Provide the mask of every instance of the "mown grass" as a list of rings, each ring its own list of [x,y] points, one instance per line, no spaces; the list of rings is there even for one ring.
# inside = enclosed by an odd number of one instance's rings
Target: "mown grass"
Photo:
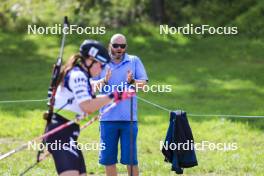
[[[145,29],[140,32],[123,30],[128,34],[129,52],[141,56],[148,73],[151,84],[170,84],[174,90],[170,93],[140,93],[140,96],[171,109],[184,109],[187,113],[198,114],[227,114],[264,115],[263,104],[264,87],[263,58],[264,41],[260,39],[252,39],[241,36],[220,36],[198,39],[191,39],[181,36],[160,36],[157,30]],[[236,142],[238,147],[237,151],[197,151],[199,166],[185,170],[186,175],[262,175],[264,171],[263,167],[264,149],[264,119],[244,119],[205,117],[189,117],[190,122],[196,142],[208,141],[213,142],[231,143]],[[0,90],[1,100],[26,99],[42,99],[46,97],[47,87],[49,83],[51,68],[58,55],[60,36],[31,36],[24,34],[8,33],[0,32]],[[168,164],[164,163],[160,149],[160,141],[164,140],[168,124],[168,113],[139,101],[139,126],[138,149],[140,172],[144,175],[173,175]],[[42,113],[46,108],[45,102],[36,102],[32,103],[10,104],[0,104],[0,153],[2,154],[39,135],[43,132],[45,122],[41,119]],[[17,175],[36,160],[36,151],[22,151],[0,162],[0,175]],[[103,167],[98,164],[98,151],[84,151],[88,173],[99,175],[104,173]],[[49,158],[30,171],[27,175],[56,175],[53,160]],[[81,36],[73,35],[68,36],[65,49],[64,60],[77,50],[80,43],[89,36]],[[83,143],[88,142],[99,142],[98,122],[81,132],[79,141]],[[106,44],[114,30],[103,36],[91,36],[101,40]],[[125,168],[119,164],[118,168],[120,172],[125,172]]]

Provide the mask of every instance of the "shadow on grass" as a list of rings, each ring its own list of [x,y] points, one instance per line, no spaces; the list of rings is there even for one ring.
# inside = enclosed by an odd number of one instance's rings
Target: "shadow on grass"
[[[47,90],[51,68],[51,64],[47,62],[47,56],[38,54],[39,47],[45,41],[40,41],[36,42],[27,38],[26,34],[23,35],[14,33],[1,33],[0,42],[0,53],[1,66],[0,73],[1,77],[0,84],[1,100],[11,100],[34,99],[44,99],[47,95]],[[39,109],[44,110],[46,106],[44,102],[35,102],[31,103],[22,103],[0,104],[1,111],[5,111],[9,113],[13,114],[19,117],[24,111],[31,110]]]

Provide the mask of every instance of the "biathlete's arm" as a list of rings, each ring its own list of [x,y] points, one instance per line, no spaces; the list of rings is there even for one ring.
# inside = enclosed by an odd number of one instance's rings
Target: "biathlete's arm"
[[[112,101],[116,103],[117,103],[120,101],[130,98],[135,95],[135,91],[131,89],[131,90],[119,92],[118,91],[114,91],[114,92],[107,95],[101,95],[97,96],[97,98],[86,100],[80,103],[80,106],[83,111],[89,114],[90,114],[96,111],[102,107],[108,104]]]
[[[101,107],[106,105],[110,103],[113,99],[114,98],[112,98],[108,95],[99,95],[97,96],[96,97],[96,98],[88,100],[85,101],[79,104],[79,105],[82,110],[83,111],[89,114],[90,114],[100,109]]]

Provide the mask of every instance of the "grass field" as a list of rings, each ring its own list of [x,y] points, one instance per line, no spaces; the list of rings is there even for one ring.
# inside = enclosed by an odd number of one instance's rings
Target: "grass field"
[[[160,36],[151,30],[147,30],[143,33],[136,35],[137,31],[129,32],[124,29],[124,32],[128,32],[129,52],[140,56],[146,68],[150,80],[149,84],[170,84],[174,90],[170,93],[140,93],[140,96],[173,110],[182,109],[191,114],[231,114],[254,115],[264,115],[263,103],[264,89],[264,63],[263,54],[264,40],[237,36],[232,37],[228,36],[212,37],[197,39],[189,39],[182,36]],[[211,117],[189,117],[194,136],[196,142],[206,141],[228,143],[237,143],[238,149],[234,151],[197,151],[199,166],[185,170],[185,175],[264,175],[264,119],[246,119]],[[8,33],[0,32],[0,100],[39,99],[46,98],[47,88],[49,83],[51,68],[57,57],[59,48],[60,36],[31,36],[24,34]],[[170,165],[165,162],[160,150],[160,143],[165,137],[169,118],[168,113],[143,102],[139,101],[139,126],[138,149],[139,164],[141,175],[174,175],[170,170]],[[35,103],[0,104],[0,155],[41,134],[45,123],[41,116],[46,107],[45,102],[33,102]],[[26,167],[35,162],[36,156],[36,151],[22,151],[0,162],[0,175],[19,175]],[[104,168],[98,164],[98,151],[84,151],[88,173],[96,175],[104,174]],[[56,175],[53,160],[49,158],[30,171],[27,175]],[[81,133],[79,142],[99,142],[98,121]],[[64,59],[77,50],[79,45],[87,36],[74,36],[67,37]],[[95,36],[106,44],[111,33],[104,36]],[[119,172],[125,172],[125,167],[118,165]]]

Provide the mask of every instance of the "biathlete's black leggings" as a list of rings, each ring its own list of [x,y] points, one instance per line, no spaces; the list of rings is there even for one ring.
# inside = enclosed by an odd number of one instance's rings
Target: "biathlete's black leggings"
[[[80,174],[86,173],[86,169],[84,159],[81,150],[80,150],[76,147],[77,143],[78,135],[79,137],[80,128],[78,124],[73,124],[70,126],[65,128],[60,131],[57,132],[46,139],[46,143],[48,150],[52,155],[54,160],[57,172],[59,174],[65,171],[74,170],[78,170]],[[47,128],[47,132],[69,121],[61,116],[57,114],[53,114],[52,121],[48,124]]]

